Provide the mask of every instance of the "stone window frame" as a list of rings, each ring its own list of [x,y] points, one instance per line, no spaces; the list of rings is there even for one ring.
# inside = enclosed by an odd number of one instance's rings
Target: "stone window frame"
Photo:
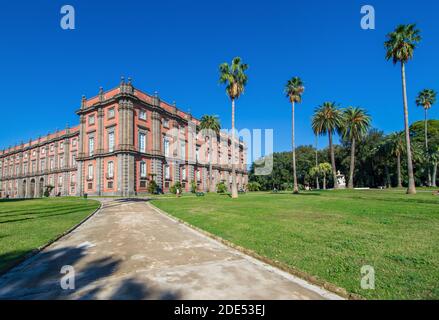
[[[141,160],[139,164],[139,168],[140,178],[142,179],[146,179],[148,174],[147,171],[148,171],[147,168],[147,162],[145,160]],[[144,167],[144,175],[143,172],[142,167]]]
[[[87,118],[88,124],[90,126],[94,126],[96,122],[95,116],[93,113],[91,116],[90,114]]]
[[[114,162],[115,161],[111,160],[109,162],[108,160],[107,167],[107,176],[106,174],[107,179],[114,179]],[[111,167],[111,171],[110,169]]]
[[[107,140],[108,152],[114,152],[116,147],[116,140],[115,127],[113,126],[107,129]],[[113,136],[113,144],[111,149],[110,147],[110,134],[114,135]]]
[[[93,132],[88,134],[87,144],[88,150],[87,149],[89,157],[90,156],[94,156],[95,154],[96,149],[95,138],[95,133]],[[93,140],[93,150],[90,150],[90,141]]]
[[[143,109],[139,109],[138,119],[143,121],[147,121],[147,111]],[[143,115],[145,116],[142,116]]]
[[[107,114],[107,120],[110,120],[115,118],[116,111],[115,107],[110,107],[109,109],[108,107]],[[111,114],[112,111],[112,116]]]
[[[89,163],[91,164],[88,164],[87,169],[87,181],[92,181],[94,177],[94,168],[93,164]]]
[[[138,151],[142,153],[146,153],[147,151],[147,143],[148,131],[144,129],[140,128],[138,128]],[[144,150],[142,150],[141,145],[141,135],[144,135]]]

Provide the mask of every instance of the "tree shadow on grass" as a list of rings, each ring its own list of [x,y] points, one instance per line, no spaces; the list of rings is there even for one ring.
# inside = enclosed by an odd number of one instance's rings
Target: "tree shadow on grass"
[[[0,300],[36,300],[79,299],[89,300],[94,299],[137,300],[142,299],[178,299],[181,294],[169,290],[165,290],[149,285],[144,281],[130,277],[122,278],[108,278],[121,268],[122,260],[114,258],[110,256],[91,260],[92,255],[87,253],[87,246],[81,247],[66,247],[46,250],[30,258],[0,277]],[[67,274],[61,274],[62,266],[73,266],[75,274],[75,290],[65,290],[61,288],[61,279]],[[21,253],[15,252],[0,256],[0,261],[7,258]]]

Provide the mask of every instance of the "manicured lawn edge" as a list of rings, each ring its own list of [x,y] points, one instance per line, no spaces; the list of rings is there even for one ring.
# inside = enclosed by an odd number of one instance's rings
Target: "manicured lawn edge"
[[[73,232],[75,230],[87,221],[99,211],[100,211],[103,205],[101,202],[98,208],[83,219],[77,224],[61,234],[56,236],[51,240],[47,243],[33,250],[22,257],[17,259],[13,261],[6,267],[2,270],[0,270],[0,276],[2,276],[10,271],[22,263],[26,260],[34,256],[42,251],[57,241]],[[97,201],[96,199],[92,201]]]
[[[365,300],[365,298],[359,295],[348,292],[346,289],[339,287],[333,284],[295,268],[278,261],[273,260],[266,257],[262,256],[251,250],[240,246],[195,226],[185,221],[170,214],[154,205],[150,201],[146,204],[159,213],[165,215],[172,220],[176,222],[184,225],[204,235],[238,251],[262,262],[277,268],[292,275],[307,281],[312,284],[318,286],[349,300]]]

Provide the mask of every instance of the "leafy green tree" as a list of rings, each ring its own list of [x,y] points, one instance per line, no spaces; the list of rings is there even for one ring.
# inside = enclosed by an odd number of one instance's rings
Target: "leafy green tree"
[[[209,139],[209,184],[208,188],[209,192],[214,191],[215,186],[214,185],[214,181],[212,175],[212,169],[213,147],[213,143],[212,139],[218,135],[221,128],[220,122],[218,116],[214,115],[203,115],[200,120],[200,130],[204,130]]]
[[[299,77],[294,77],[288,80],[284,90],[287,98],[289,98],[290,102],[292,106],[292,152],[293,158],[292,162],[293,172],[293,181],[294,185],[293,189],[293,193],[297,194],[299,191],[297,179],[296,164],[295,136],[295,103],[302,103],[302,96],[305,90],[303,82]]]
[[[319,168],[319,172],[322,174],[323,178],[323,189],[326,190],[327,186],[326,182],[327,180],[327,175],[330,174],[333,169],[332,168],[331,164],[324,162],[325,163],[320,163],[318,167]]]
[[[365,136],[368,131],[370,127],[371,119],[367,112],[364,109],[356,107],[349,107],[343,111],[343,122],[342,133],[343,137],[349,140],[351,145],[350,168],[348,188],[353,189],[354,187],[354,178],[355,156],[355,151],[356,143],[361,140]]]
[[[341,131],[343,120],[343,115],[334,102],[324,102],[321,106],[316,109],[314,115],[312,119],[312,128],[315,134],[322,135],[328,135],[329,141],[329,146],[331,161],[333,178],[334,182],[334,188],[337,189],[339,188],[336,176],[337,171],[336,170],[335,158],[333,142],[333,133]]]
[[[235,153],[235,100],[237,100],[244,91],[248,78],[245,72],[248,68],[248,65],[243,63],[242,62],[240,57],[234,57],[230,66],[227,62],[221,64],[219,68],[220,76],[219,82],[226,85],[226,92],[231,100],[232,104],[232,198],[238,198],[237,181],[236,176]]]
[[[409,194],[416,194],[416,189],[414,177],[410,139],[409,129],[408,110],[405,66],[413,57],[415,48],[421,40],[420,31],[417,29],[415,24],[410,24],[397,26],[395,30],[387,35],[387,40],[384,45],[386,50],[386,60],[392,60],[394,64],[401,63],[401,70],[403,94],[404,118],[406,145],[406,149],[408,172],[409,182],[407,192]]]
[[[218,193],[222,194],[227,193],[227,187],[225,183],[223,182],[219,182],[221,183],[218,183],[216,187],[217,191],[217,193]]]
[[[424,128],[425,140],[425,149],[427,156],[429,152],[428,141],[428,111],[436,101],[436,93],[434,90],[430,89],[425,89],[419,93],[417,98],[416,101],[416,105],[423,108],[424,110],[424,122],[425,130]],[[428,186],[432,186],[432,181],[430,169],[430,165],[431,165],[428,160],[427,162],[428,182]]]

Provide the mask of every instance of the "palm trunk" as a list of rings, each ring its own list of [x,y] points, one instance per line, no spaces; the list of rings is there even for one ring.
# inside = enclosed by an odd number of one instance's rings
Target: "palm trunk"
[[[235,155],[235,99],[232,99],[232,146],[231,150],[232,154],[232,198],[238,198],[238,194],[236,176]]]
[[[398,152],[397,157],[397,184],[398,182],[397,186],[398,188],[402,188],[403,187],[402,185],[401,168],[401,156]]]
[[[329,143],[331,162],[333,174],[334,184],[334,189],[338,189],[339,187],[337,179],[337,175],[335,161],[335,156],[333,144],[332,139],[332,133],[330,129],[328,133],[329,139]]]
[[[428,114],[427,108],[424,108],[424,112],[425,120],[424,118],[425,136],[425,142],[426,154],[428,158],[428,117],[427,112]],[[430,188],[432,185],[432,179],[430,167],[430,164],[427,157],[427,161],[426,165],[428,178],[427,184]]]
[[[355,153],[356,141],[354,137],[352,140],[351,150],[350,167],[350,171],[348,187],[349,189],[353,189],[354,187],[354,177],[355,157]]]
[[[316,143],[315,147],[316,151],[315,153],[315,157],[316,163],[315,161],[316,168],[318,165],[318,138],[316,134]],[[316,178],[316,189],[320,189],[319,176],[317,173]]]
[[[405,68],[405,64],[401,62],[402,85],[403,94],[404,114],[405,135],[406,139],[407,157],[408,172],[408,176],[409,180],[408,185],[407,194],[416,194],[416,189],[414,177],[413,168],[411,148],[410,137],[409,126],[408,111],[407,96],[406,83]]]
[[[432,187],[436,187],[437,186],[436,182],[437,178],[437,168],[438,164],[436,161],[433,165],[433,169],[432,182]]]
[[[298,185],[297,180],[296,165],[296,161],[295,142],[295,104],[296,103],[292,102],[292,146],[293,164],[292,162],[293,170],[293,180],[294,184],[293,193],[295,194],[299,193]]]
[[[327,189],[326,186],[326,173],[324,173],[323,176],[323,189],[326,190]]]

